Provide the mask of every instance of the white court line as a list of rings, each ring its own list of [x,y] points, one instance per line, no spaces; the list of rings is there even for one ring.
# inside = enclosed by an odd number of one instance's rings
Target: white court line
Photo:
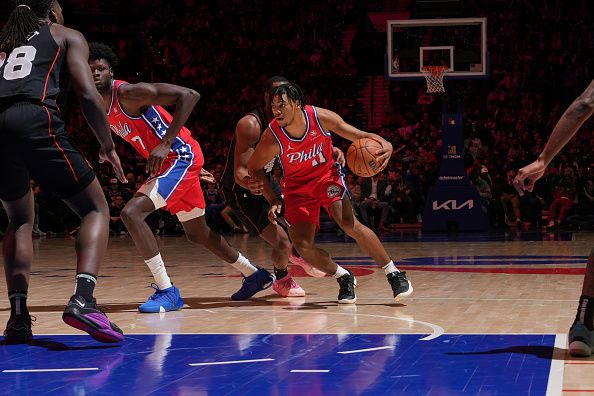
[[[378,347],[363,349],[356,350],[342,351],[336,353],[341,354],[349,354],[356,353],[373,351],[380,350],[391,349],[395,349],[395,347],[393,346],[381,346],[383,347]]]
[[[269,358],[265,358],[263,359],[242,360],[234,361],[228,361],[214,362],[192,363],[188,365],[191,366],[203,366],[214,365],[235,364],[245,363],[260,362],[269,361],[273,361],[276,359]]]
[[[81,371],[97,371],[100,369],[98,368],[64,368],[60,369],[23,369],[7,370],[3,370],[2,373],[25,373],[46,372],[58,372]]]
[[[414,323],[424,325],[432,329],[432,333],[418,340],[427,341],[437,338],[445,333],[445,330],[440,326],[427,322],[411,319],[395,317],[391,316],[368,314],[347,313],[339,312],[324,312],[325,315],[344,315],[351,316],[368,317],[384,319],[404,321],[410,323]],[[217,310],[208,310],[208,312],[215,314],[219,312],[240,312],[244,313],[249,312],[263,312],[270,313],[270,310],[246,309],[234,309],[222,308]],[[297,311],[287,311],[286,313],[291,315],[294,314],[311,314],[311,312],[305,311]],[[278,314],[281,312],[276,312],[274,313]]]
[[[546,396],[553,396],[562,395],[564,368],[564,353],[567,343],[567,334],[557,334],[556,336],[554,345],[555,349],[552,357],[550,370],[549,373],[549,380],[547,386]]]
[[[295,369],[297,370],[290,370],[291,373],[327,373],[331,371],[329,370],[301,370]]]

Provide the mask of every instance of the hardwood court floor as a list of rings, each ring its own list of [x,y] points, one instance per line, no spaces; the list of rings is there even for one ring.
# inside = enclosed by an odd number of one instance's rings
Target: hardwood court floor
[[[159,380],[152,385],[126,385],[145,395],[157,389],[168,389],[170,394],[202,392],[213,394],[292,394],[316,377],[321,385],[302,394],[460,394],[561,394],[594,394],[594,358],[578,359],[567,356],[565,337],[575,314],[587,256],[594,245],[594,233],[558,234],[536,233],[472,234],[450,238],[433,234],[425,235],[415,232],[386,236],[385,247],[411,279],[415,290],[411,298],[395,304],[383,273],[353,242],[337,236],[322,236],[322,245],[340,264],[351,268],[358,278],[358,299],[355,305],[336,304],[338,288],[334,278],[310,279],[298,267],[290,267],[298,283],[306,290],[306,298],[281,298],[270,289],[245,302],[233,302],[228,298],[242,283],[235,270],[204,250],[187,242],[184,237],[161,237],[161,250],[173,282],[179,287],[186,304],[184,310],[163,314],[139,314],[137,308],[153,290],[146,288],[153,279],[128,237],[112,237],[95,294],[100,304],[127,335],[120,359],[108,371],[99,365],[97,371],[107,373],[101,386],[83,376],[53,378],[62,394],[75,394],[77,389],[113,392],[109,386],[124,386],[131,375],[147,375],[146,371],[136,371],[125,364],[134,349],[156,351],[202,350],[204,344],[219,345],[217,357],[195,354],[192,367],[236,361],[237,350],[248,354],[256,363],[234,365],[221,371],[188,371],[180,379],[152,373]],[[29,297],[29,308],[36,317],[34,334],[62,345],[77,345],[82,349],[95,344],[88,337],[60,338],[59,334],[77,334],[61,321],[61,312],[73,289],[74,262],[73,239],[44,239],[35,241],[35,259]],[[32,374],[11,374],[9,370],[36,367],[62,367],[49,364],[58,353],[68,353],[69,359],[78,359],[82,351],[36,348],[32,360],[22,360],[35,346],[0,346],[0,382],[12,390],[25,390],[42,377],[18,377]],[[327,379],[343,365],[347,356],[364,367],[375,367],[357,381],[354,389],[325,388],[341,378]],[[260,239],[241,235],[228,239],[255,264],[269,268],[269,248]],[[308,363],[304,375],[299,369],[298,352],[286,354],[282,364],[277,362],[273,373],[251,366],[279,360],[264,344],[276,351],[301,346],[309,353],[328,354]],[[268,379],[238,388],[225,388],[222,384],[242,374]],[[10,315],[7,298],[0,300],[0,323],[4,324]],[[196,372],[225,379],[207,384],[197,379]],[[195,378],[190,392],[181,384]],[[230,344],[237,345],[228,353],[219,352]],[[240,371],[239,366],[250,366],[255,372]],[[116,349],[109,349],[110,356],[117,356]],[[296,379],[295,372],[309,377]],[[2,278],[0,290],[7,290]],[[297,365],[284,367],[289,360]],[[506,381],[496,380],[499,373]],[[325,353],[323,346],[333,345]]]

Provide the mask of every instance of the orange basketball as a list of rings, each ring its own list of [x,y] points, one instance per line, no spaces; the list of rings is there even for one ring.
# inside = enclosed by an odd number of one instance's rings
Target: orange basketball
[[[369,138],[361,138],[361,139],[354,141],[350,146],[347,152],[346,157],[347,165],[356,175],[364,177],[370,177],[376,175],[380,170],[380,165],[376,160],[376,151],[382,148],[381,144],[376,140]]]

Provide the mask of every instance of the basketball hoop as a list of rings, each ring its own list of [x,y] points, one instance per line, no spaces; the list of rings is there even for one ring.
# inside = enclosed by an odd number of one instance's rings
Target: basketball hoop
[[[443,79],[444,75],[449,68],[446,66],[422,66],[422,72],[426,80],[427,86],[427,93],[445,93],[445,89],[443,83]]]

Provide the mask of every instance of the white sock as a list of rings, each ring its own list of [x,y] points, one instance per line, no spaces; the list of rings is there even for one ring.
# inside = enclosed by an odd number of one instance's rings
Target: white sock
[[[153,275],[155,282],[159,289],[163,290],[173,286],[166,270],[165,265],[159,252],[157,255],[150,259],[145,261],[150,270]]]
[[[396,271],[396,272],[400,272],[395,266],[393,262],[393,260],[392,260],[384,266],[382,267],[384,270],[386,275]]]
[[[258,268],[257,268],[251,264],[249,260],[240,253],[237,259],[234,263],[231,263],[232,266],[238,270],[246,277],[247,277],[257,272]]]
[[[348,271],[342,267],[338,265],[337,264],[337,269],[335,274],[334,275],[335,278],[339,278],[344,275],[349,273],[348,272]]]

